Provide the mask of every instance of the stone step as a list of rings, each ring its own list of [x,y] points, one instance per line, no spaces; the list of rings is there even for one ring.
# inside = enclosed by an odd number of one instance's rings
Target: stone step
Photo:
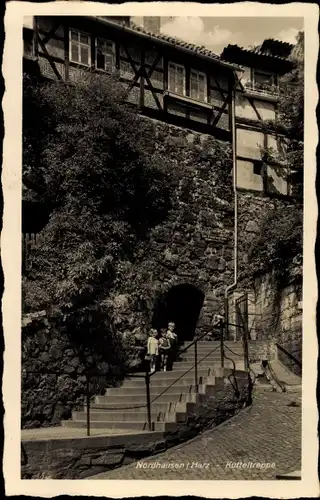
[[[203,349],[199,348],[198,350],[197,348],[197,353],[198,357],[211,356],[219,358],[221,357],[221,353],[220,349],[216,350],[208,349],[207,348]],[[224,350],[225,354],[229,353],[231,355],[242,356],[244,355],[243,348],[239,349],[232,349],[230,350],[226,348]],[[194,349],[192,349],[180,353],[179,354],[177,359],[187,356],[190,357],[194,357],[195,352]]]
[[[130,429],[135,430],[148,431],[148,422],[134,422],[130,421],[126,422],[104,421],[94,421],[90,423],[90,429]],[[174,422],[152,422],[152,426],[154,431],[163,432],[168,432],[173,431],[177,429],[178,424]],[[61,422],[63,427],[76,428],[86,428],[87,424],[86,420],[65,420]]]
[[[220,345],[220,341],[199,341],[197,344],[198,351],[200,349],[212,349],[216,348],[219,349]],[[232,349],[239,348],[243,349],[242,343],[238,341],[234,342],[235,341],[224,341],[224,345],[231,348]],[[185,343],[179,346],[179,351],[188,347],[190,351],[191,350],[194,349],[194,345],[191,345],[191,343]]]
[[[181,384],[177,383],[170,387],[159,385],[150,385],[150,394],[151,396],[160,394],[162,392],[166,389],[166,394],[177,393],[187,393],[194,392],[195,387],[189,384]],[[123,386],[116,388],[107,388],[105,396],[109,397],[120,395],[126,396],[133,395],[140,396],[146,394],[146,385],[135,385],[131,387]]]
[[[156,376],[152,377],[150,384],[150,387],[160,387],[164,388],[169,386],[175,382],[179,377],[175,373],[177,372],[167,372],[175,375],[169,378],[156,378]],[[137,387],[145,387],[145,380],[138,380],[136,381],[132,380],[128,381],[126,380],[119,389],[131,389]],[[195,377],[194,373],[191,374],[179,379],[173,386],[181,385],[186,386],[195,384]],[[214,384],[215,380],[214,376],[209,377],[207,376],[198,376],[198,384],[203,384],[207,383]]]
[[[212,348],[210,349],[216,348],[220,348],[221,343],[220,342],[220,341],[215,340],[213,341],[198,341],[197,346],[197,347],[202,348]],[[233,347],[238,348],[242,347],[242,342],[236,341],[237,342],[229,341],[224,341],[224,346],[227,346],[231,348]],[[189,349],[193,349],[195,344],[187,343],[186,343],[178,345],[179,349],[187,348]]]
[[[174,370],[165,372],[161,371],[155,373],[150,377],[151,383],[156,380],[158,384],[161,380],[161,386],[163,379],[167,384],[167,382],[171,383],[179,377],[181,377],[180,380],[190,379],[193,383],[195,372],[193,364],[190,371],[183,369],[176,369],[174,366]],[[211,376],[216,378],[217,383],[217,378],[227,376],[234,371],[231,361],[229,365],[225,365],[223,369],[220,365],[220,363],[209,368],[207,367],[203,368],[202,365],[198,367],[197,371],[199,376],[210,378]],[[241,377],[246,377],[247,373],[242,365],[243,362],[241,360],[241,366],[240,370],[236,365],[235,375]],[[124,383],[134,381],[138,385],[145,385],[145,379],[141,377],[137,378],[129,378],[124,381]],[[140,375],[144,375],[141,371]],[[178,367],[178,364],[174,365]]]
[[[215,361],[220,363],[221,358],[220,353],[204,354],[198,352],[197,356],[198,364],[202,359],[202,361],[206,360]],[[184,362],[186,361],[195,363],[195,358],[194,353],[185,353],[187,354],[182,354],[180,360],[174,363],[174,367],[180,363],[180,362]],[[244,359],[244,357],[243,353],[236,354],[230,353],[227,351],[225,351],[225,356],[234,360],[239,360]]]
[[[119,422],[144,422],[148,421],[148,415],[147,411],[141,412],[130,411],[130,412],[109,411],[100,411],[90,412],[90,422],[98,421]],[[187,413],[183,412],[163,412],[151,411],[151,419],[155,422],[159,421],[174,422],[181,422],[186,421]],[[86,420],[87,417],[86,412],[72,412],[72,419],[77,421],[80,420]],[[151,408],[152,411],[152,405]]]
[[[177,393],[184,394],[188,394],[196,392],[196,386],[176,383],[170,387],[166,386],[150,386],[150,398],[160,395],[161,393],[168,394]],[[127,387],[113,388],[108,388],[106,393],[104,397],[108,398],[119,395],[126,396],[146,397],[146,386],[137,386],[126,388]],[[199,393],[205,393],[205,391],[212,388],[216,385],[213,383],[211,384],[199,384],[198,387]]]
[[[190,375],[190,373],[184,374],[186,370],[180,369],[180,362],[175,362],[174,365],[173,370],[164,372],[163,370],[155,372],[155,373],[151,375],[151,381],[155,378],[165,378],[163,379],[181,376],[185,374],[185,375],[186,376]],[[198,370],[198,375],[201,376],[209,376],[212,372],[213,371],[209,368],[205,367],[199,367]],[[127,380],[142,381],[145,379],[141,376],[145,376],[145,373],[141,372],[139,372],[140,377],[135,377],[127,376],[129,377],[125,379]]]
[[[152,405],[152,410],[159,413],[162,412],[174,411],[187,413],[196,411],[197,406],[197,402],[172,402],[168,403],[166,402],[162,403],[154,402]],[[92,403],[90,406],[90,413],[98,412],[102,410],[106,410],[120,411],[120,409],[122,413],[129,412],[133,411],[125,408],[127,407],[126,403],[122,404],[123,403]],[[147,406],[146,404],[143,406],[138,408],[134,408],[134,412],[141,412],[143,413],[147,411]],[[86,412],[86,406],[84,406],[82,411]]]
[[[198,367],[201,368],[203,367],[215,369],[215,368],[219,368],[221,365],[220,361],[216,360],[204,359],[206,360],[201,361],[198,363]],[[190,369],[190,370],[194,368],[194,361],[181,361],[183,362],[179,362],[179,370],[184,370],[186,371]],[[244,370],[244,359],[240,359],[238,360],[234,360],[235,365],[235,369],[240,370]],[[224,366],[227,368],[233,368],[233,364],[232,361],[224,359]]]
[[[106,403],[113,404],[117,404],[121,403],[125,407],[133,407],[146,404],[146,397],[143,395],[132,394],[128,395],[96,396],[93,404],[102,404]],[[157,398],[155,402],[161,403],[188,402],[197,402],[198,400],[197,396],[202,396],[195,393],[187,394],[189,393],[182,394],[178,392],[176,393],[165,393]]]
[[[181,376],[180,380],[185,380],[189,378],[193,381],[194,379],[194,369],[189,371],[189,367],[187,370],[182,367],[180,370],[180,362],[176,362],[174,365],[173,370],[169,371],[158,371],[151,375],[150,378],[151,383],[155,380],[159,380],[171,381],[175,380]],[[202,365],[197,367],[198,376],[206,377],[214,374],[213,368],[209,367],[203,367]],[[137,377],[129,377],[124,381],[134,381],[137,383],[145,384],[145,378],[143,377],[146,374],[141,372],[138,374],[143,376]]]
[[[162,385],[158,385],[150,386],[150,396],[153,397],[159,395],[165,391],[165,394],[177,393],[186,394],[193,393],[197,389],[195,385],[186,384],[182,384],[178,382],[170,386]],[[108,388],[105,395],[107,397],[111,397],[119,395],[128,396],[134,395],[142,397],[146,395],[146,386],[142,385],[137,386],[113,388]],[[210,380],[211,384],[199,384],[198,387],[199,393],[205,393],[207,389],[215,386],[215,379],[213,378]]]

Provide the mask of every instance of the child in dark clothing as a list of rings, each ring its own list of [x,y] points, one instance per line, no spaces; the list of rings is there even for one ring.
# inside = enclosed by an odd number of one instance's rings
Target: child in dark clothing
[[[163,371],[166,371],[167,367],[168,356],[171,346],[170,341],[166,333],[159,339],[159,352],[160,352],[163,369]]]

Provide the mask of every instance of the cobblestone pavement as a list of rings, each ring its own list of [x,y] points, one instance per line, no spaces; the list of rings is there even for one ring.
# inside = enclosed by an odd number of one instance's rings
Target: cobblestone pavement
[[[89,479],[147,479],[184,480],[188,479],[203,480],[226,480],[239,479],[244,480],[263,479],[268,480],[276,478],[276,474],[289,472],[301,469],[301,393],[291,393],[261,392],[255,391],[253,405],[240,413],[231,420],[212,430],[208,431],[188,442],[177,446],[157,455],[111,471],[94,476]],[[262,470],[257,468],[257,464],[268,464],[270,468]],[[247,468],[243,468],[243,464],[247,464]]]

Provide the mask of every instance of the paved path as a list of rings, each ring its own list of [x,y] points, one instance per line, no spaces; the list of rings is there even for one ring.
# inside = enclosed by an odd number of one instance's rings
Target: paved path
[[[97,475],[89,479],[167,479],[181,480],[190,479],[201,480],[264,479],[268,480],[276,478],[276,474],[289,472],[301,469],[301,394],[287,393],[263,392],[255,391],[253,406],[246,409],[229,421],[215,429],[208,431],[188,442],[170,449],[160,454],[121,468]],[[269,464],[269,468],[258,469],[256,464]]]

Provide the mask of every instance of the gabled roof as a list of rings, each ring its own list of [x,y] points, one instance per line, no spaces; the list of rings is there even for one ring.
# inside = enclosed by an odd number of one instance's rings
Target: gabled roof
[[[205,55],[212,58],[216,60],[221,60],[220,56],[204,46],[200,46],[183,40],[176,37],[173,37],[162,33],[156,34],[149,31],[144,27],[131,22],[130,27],[136,31],[147,34],[155,38],[166,41],[180,47],[186,48],[195,52],[195,53]]]
[[[219,64],[227,69],[236,70],[241,70],[242,68],[238,65],[228,61],[224,60],[217,54],[205,47],[184,41],[178,38],[169,36],[162,33],[158,34],[150,32],[141,26],[131,23],[129,27],[124,24],[115,23],[109,19],[108,20],[100,17],[95,18],[105,24],[111,25],[116,28],[117,27],[125,32],[134,34],[145,37],[156,43],[161,43],[172,47],[172,49],[177,49],[186,52],[191,52],[195,55],[210,60]]]
[[[252,49],[240,47],[237,45],[231,45],[229,44],[223,51],[220,58],[224,59],[229,52],[240,52],[248,54],[252,54],[259,55],[265,58],[269,58],[270,60],[274,59],[279,60],[288,61],[287,57],[279,56],[281,55],[271,54],[270,53],[263,51],[266,50],[266,46],[262,50],[264,42],[263,43],[263,44]]]
[[[251,49],[246,49],[237,45],[229,45],[223,50],[221,57],[222,59],[230,62],[245,66],[250,66],[262,69],[265,68],[273,69],[280,74],[284,74],[292,69],[293,63],[288,58],[277,55],[273,55],[262,51],[262,45]]]
[[[278,56],[286,58],[288,58],[291,53],[293,48],[294,48],[294,45],[289,43],[274,39],[267,39],[263,41],[263,42],[260,46],[260,51],[264,53],[268,53],[270,55],[274,56]]]

